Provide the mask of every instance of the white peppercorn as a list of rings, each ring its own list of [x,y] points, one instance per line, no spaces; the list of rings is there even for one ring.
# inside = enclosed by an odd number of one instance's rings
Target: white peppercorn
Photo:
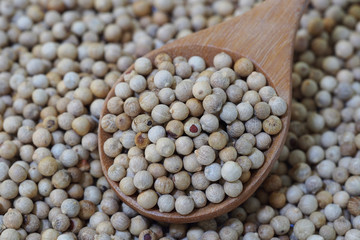
[[[205,176],[208,180],[213,182],[218,181],[221,177],[221,168],[220,164],[216,163],[212,163],[204,168],[204,172]]]
[[[175,207],[175,200],[173,196],[168,194],[164,195],[162,195],[158,198],[158,202],[157,202],[159,209],[160,212],[172,212]]]
[[[211,133],[215,131],[219,128],[219,121],[217,117],[215,115],[211,114],[204,114],[200,119],[200,123],[203,130],[209,133]]]
[[[215,152],[210,146],[206,146],[206,145],[201,147],[195,151],[197,161],[202,165],[208,165],[215,161]]]
[[[299,203],[298,202],[298,207],[304,214],[309,215],[317,209],[318,205],[318,203],[315,197],[311,195],[305,195],[301,197]]]
[[[152,70],[152,64],[150,60],[148,58],[142,57],[137,59],[134,64],[135,71],[142,75],[148,75]]]
[[[158,97],[160,102],[167,105],[170,105],[176,98],[174,90],[170,88],[162,88],[158,93]]]
[[[223,106],[223,107],[220,113],[220,119],[224,121],[225,123],[229,124],[235,120],[238,116],[238,114],[237,109],[235,104],[228,102]]]
[[[153,178],[151,174],[147,171],[144,170],[137,172],[134,177],[133,182],[135,187],[140,190],[145,190],[150,188],[153,184]]]
[[[114,164],[110,166],[108,170],[108,175],[111,180],[115,181],[119,181],[123,178],[125,177],[126,173],[125,169],[122,165],[118,164]]]
[[[315,227],[313,223],[309,220],[305,219],[302,219],[295,223],[294,228],[294,235],[300,239],[305,239],[312,235],[315,231]]]
[[[249,89],[253,90],[258,91],[266,85],[266,80],[265,76],[261,73],[259,72],[255,72],[254,70],[247,78],[247,83],[249,87]]]
[[[221,175],[223,179],[229,182],[234,182],[238,180],[241,177],[242,173],[242,169],[238,163],[236,162],[230,161],[226,161],[228,162],[225,162],[221,169]]]
[[[237,105],[237,108],[239,120],[244,121],[246,121],[250,119],[253,115],[254,110],[253,109],[252,105],[248,102],[242,102]]]
[[[176,199],[175,204],[175,208],[178,213],[182,215],[186,215],[192,212],[194,208],[194,202],[192,198],[187,196],[180,196]]]
[[[172,75],[169,71],[165,70],[161,70],[157,72],[154,77],[154,83],[156,87],[160,89],[165,88],[171,87],[173,84],[174,79]]]
[[[206,198],[207,198],[209,202],[215,203],[219,203],[220,202],[224,199],[225,195],[225,193],[223,187],[219,184],[214,183],[214,184],[209,185],[206,189],[205,194],[206,192]]]
[[[163,137],[161,138],[159,138],[156,143],[156,149],[158,153],[162,156],[166,157],[170,157],[174,152],[175,150],[175,146],[174,142],[167,138]]]
[[[272,226],[274,230],[277,235],[283,235],[287,233],[289,231],[290,227],[290,223],[288,219],[286,217],[282,216],[276,216],[270,221],[270,225]]]
[[[220,69],[226,67],[230,67],[232,64],[232,60],[230,56],[224,52],[221,52],[214,57],[213,62],[214,65],[216,69]]]
[[[175,173],[179,172],[182,168],[183,164],[182,160],[179,156],[175,155],[173,155],[173,156],[165,158],[163,164],[166,170],[171,173]]]
[[[219,112],[221,109],[223,104],[222,100],[220,96],[216,94],[210,94],[205,97],[202,103],[203,105],[204,110],[208,113],[214,114]]]
[[[181,155],[189,155],[193,151],[194,145],[193,141],[190,137],[184,136],[183,136],[176,139],[175,144],[176,152]]]
[[[227,196],[232,197],[238,197],[242,191],[243,189],[243,185],[241,181],[239,180],[235,180],[237,181],[229,182],[225,182],[224,187],[224,191]]]
[[[151,116],[154,121],[160,124],[164,123],[170,120],[171,118],[170,108],[167,106],[163,104],[158,104],[160,105],[155,106],[151,112]]]
[[[273,114],[277,116],[282,116],[287,110],[287,105],[285,101],[282,98],[275,96],[271,98],[270,98],[269,102],[269,106],[270,106],[272,114]]]
[[[130,89],[137,93],[139,93],[145,90],[146,88],[146,79],[141,75],[136,75],[132,77],[129,82]]]

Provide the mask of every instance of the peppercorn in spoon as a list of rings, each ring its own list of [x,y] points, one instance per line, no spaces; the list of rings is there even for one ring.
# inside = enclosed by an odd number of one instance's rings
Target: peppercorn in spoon
[[[275,89],[278,96],[285,100],[289,107],[291,103],[291,94],[292,90],[291,75],[294,39],[299,20],[309,0],[268,0],[263,3],[259,4],[252,10],[215,26],[177,40],[149,53],[145,57],[153,61],[158,54],[166,53],[172,58],[182,56],[188,59],[193,56],[199,56],[203,58],[208,66],[212,66],[214,56],[222,52],[226,53],[236,60],[242,57],[250,59],[255,66],[255,70],[265,75],[269,85]],[[102,168],[105,176],[122,201],[144,216],[163,222],[182,223],[196,222],[216,217],[232,210],[249,198],[266,178],[275,162],[278,158],[284,145],[289,127],[290,117],[290,109],[281,118],[283,127],[280,133],[273,137],[271,146],[265,153],[266,159],[262,166],[251,174],[251,178],[246,182],[240,195],[234,198],[228,197],[222,202],[217,204],[211,203],[202,208],[196,209],[188,215],[181,215],[175,212],[165,213],[154,208],[150,209],[144,209],[138,203],[135,196],[127,196],[120,189],[118,183],[111,180],[108,175],[108,170],[114,161],[104,153],[104,143],[111,135],[103,130],[99,123],[99,149]],[[115,83],[104,102],[101,118],[108,113],[106,106],[110,98],[115,96]],[[135,69],[132,65],[125,73],[129,73]],[[117,82],[124,81],[123,75]]]

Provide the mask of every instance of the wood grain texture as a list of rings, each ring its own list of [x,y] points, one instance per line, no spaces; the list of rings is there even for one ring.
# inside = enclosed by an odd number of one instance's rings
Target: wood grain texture
[[[257,6],[252,10],[240,16],[233,18],[215,26],[177,40],[145,55],[152,60],[161,52],[167,52],[171,57],[182,56],[188,58],[195,55],[203,57],[211,67],[213,57],[222,51],[227,53],[235,60],[241,57],[247,57],[255,64],[256,70],[262,72],[267,78],[269,85],[275,88],[279,96],[285,99],[290,108],[292,91],[291,76],[294,40],[299,20],[309,0],[268,0]],[[99,137],[98,141],[101,163],[104,174],[111,186],[116,192],[121,200],[141,214],[160,222],[183,223],[191,223],[213,218],[232,210],[248,199],[266,178],[276,160],[279,156],[285,142],[290,120],[290,110],[281,118],[284,127],[279,134],[275,137],[269,150],[265,153],[266,161],[260,169],[253,171],[250,180],[246,183],[240,196],[236,198],[226,198],[221,204],[209,204],[203,208],[194,210],[191,214],[183,216],[175,212],[169,213],[161,213],[156,209],[146,210],[137,204],[136,196],[128,197],[121,192],[117,183],[108,179],[107,170],[112,164],[113,160],[105,155],[103,148],[104,141],[112,135],[103,131],[100,125],[98,132]],[[113,86],[105,101],[101,116],[107,114],[106,104],[109,99],[115,95]],[[133,70],[133,65],[127,71]],[[119,82],[124,80],[121,76]]]

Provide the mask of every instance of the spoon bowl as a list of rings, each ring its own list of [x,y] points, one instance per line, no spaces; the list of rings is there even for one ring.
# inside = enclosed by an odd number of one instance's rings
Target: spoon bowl
[[[246,57],[252,61],[256,71],[263,73],[266,77],[268,84],[274,88],[279,96],[285,100],[288,106],[288,110],[281,118],[283,127],[280,133],[274,137],[271,146],[265,153],[265,162],[260,168],[252,172],[250,179],[245,183],[242,193],[236,198],[227,197],[223,202],[216,204],[211,203],[200,209],[196,209],[188,215],[181,215],[174,211],[170,213],[163,213],[154,208],[149,210],[142,208],[136,201],[136,195],[128,196],[122,193],[117,182],[112,181],[107,174],[108,169],[114,161],[106,155],[103,150],[104,142],[112,135],[102,130],[100,124],[98,132],[99,137],[98,142],[101,163],[104,174],[109,183],[121,200],[144,216],[160,222],[183,223],[197,222],[217,217],[234,209],[249,198],[266,178],[280,154],[284,145],[289,127],[292,86],[291,81],[291,75],[294,39],[299,20],[309,0],[267,0],[241,16],[235,17],[215,26],[177,40],[168,44],[145,55],[152,61],[159,53],[167,53],[171,57],[182,56],[188,59],[192,56],[201,56],[206,62],[207,66],[213,66],[212,61],[215,55],[222,52],[229,54],[234,61],[242,57]],[[115,95],[115,85],[124,80],[122,75],[109,92],[102,109],[101,118],[108,113],[106,106],[109,99]],[[128,73],[135,69],[133,65],[124,73]]]

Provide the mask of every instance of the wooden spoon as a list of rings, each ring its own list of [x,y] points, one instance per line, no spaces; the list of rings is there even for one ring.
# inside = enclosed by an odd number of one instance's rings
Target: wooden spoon
[[[260,71],[265,75],[270,86],[274,87],[278,95],[284,99],[290,108],[292,95],[292,85],[291,78],[294,40],[300,18],[309,0],[267,0],[240,16],[234,17],[222,23],[175,41],[145,55],[153,61],[156,55],[163,52],[167,53],[173,58],[177,56],[183,56],[187,58],[197,55],[205,59],[206,63],[211,66],[213,57],[220,52],[227,52],[235,61],[241,57],[249,58],[256,67],[256,71]],[[260,169],[253,171],[250,179],[244,186],[243,192],[236,198],[227,198],[219,204],[209,204],[203,208],[194,210],[191,214],[183,216],[174,211],[170,213],[163,213],[154,208],[150,210],[143,209],[136,201],[136,196],[127,196],[121,192],[117,183],[109,179],[107,171],[114,161],[105,155],[103,149],[104,141],[112,135],[104,132],[99,123],[99,144],[100,158],[104,174],[111,186],[116,192],[121,200],[144,216],[163,222],[180,223],[187,223],[196,222],[213,218],[232,210],[248,199],[265,179],[269,173],[274,163],[278,158],[284,145],[289,127],[290,117],[290,110],[282,118],[283,128],[279,134],[274,138],[271,147],[266,153],[266,161]],[[113,87],[106,98],[102,112],[101,117],[108,113],[106,106],[109,99],[115,95]],[[133,65],[126,72],[133,70]],[[124,80],[121,76],[118,82]]]

